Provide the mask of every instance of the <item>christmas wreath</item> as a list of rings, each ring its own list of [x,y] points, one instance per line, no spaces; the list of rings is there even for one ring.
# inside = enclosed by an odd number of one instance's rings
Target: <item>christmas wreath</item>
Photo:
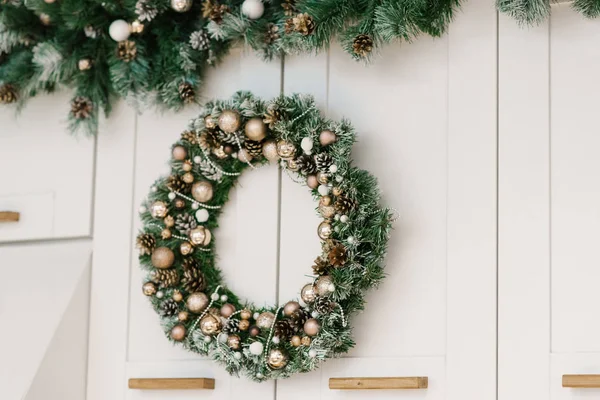
[[[192,121],[172,148],[171,174],[156,181],[140,210],[143,228],[137,238],[141,267],[146,273],[143,291],[160,317],[167,337],[191,351],[209,356],[224,365],[230,374],[244,374],[257,381],[290,376],[295,373],[313,370],[325,359],[345,352],[353,346],[348,316],[364,307],[364,291],[378,284],[384,275],[382,265],[392,221],[392,211],[379,206],[380,196],[375,178],[352,165],[350,152],[355,139],[354,131],[347,121],[335,122],[322,117],[312,98],[298,95],[283,96],[266,103],[247,92],[238,92],[230,100],[207,103],[201,115]],[[218,226],[218,217],[239,175],[246,169],[255,169],[269,162],[276,162],[296,181],[309,187],[318,204],[317,212],[323,219],[317,229],[323,252],[317,256],[312,267],[313,278],[299,291],[301,297],[273,307],[257,307],[241,300],[227,288],[215,263],[213,230]]]

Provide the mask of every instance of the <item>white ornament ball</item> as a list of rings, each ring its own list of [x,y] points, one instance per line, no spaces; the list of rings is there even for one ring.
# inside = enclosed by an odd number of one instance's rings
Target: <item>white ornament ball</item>
[[[313,311],[311,314],[311,315],[313,318],[317,318],[319,315],[320,314],[316,311]]]
[[[229,334],[221,333],[220,333],[217,338],[219,342],[219,343],[223,343],[223,344],[227,342],[229,336],[227,335]]]
[[[209,336],[205,336],[204,338],[204,342],[208,343],[211,342],[211,337]]]
[[[325,196],[329,194],[330,190],[330,188],[326,185],[323,184],[318,187],[318,191],[320,195]]]
[[[209,212],[205,209],[198,209],[200,210],[196,211],[195,216],[196,220],[200,223],[206,222],[209,218]]]
[[[340,214],[336,214],[334,217],[335,220],[337,221],[341,219],[341,218]]]
[[[316,350],[312,349],[309,351],[309,355],[311,358],[315,358],[317,355],[317,354]]]
[[[191,9],[193,2],[192,0],[171,0],[170,4],[172,9],[176,11],[181,13],[189,11]]]
[[[279,344],[280,342],[280,338],[278,336],[274,336],[272,339],[272,342],[275,344]]]
[[[253,319],[256,320],[257,320],[260,315],[258,312],[255,312],[253,315]]]
[[[200,206],[196,203],[192,203],[192,209],[197,210],[199,207]]]
[[[164,292],[160,291],[158,291],[155,296],[160,299],[164,297]]]
[[[213,293],[211,296],[211,300],[216,301],[219,299],[219,295],[217,293]]]
[[[170,192],[168,195],[169,200],[175,200],[176,196],[177,195],[173,192]]]
[[[337,165],[334,164],[330,166],[329,170],[331,173],[335,173],[339,170],[338,169]]]
[[[228,300],[228,296],[226,295],[222,295],[220,298],[221,302],[226,302]]]
[[[349,219],[350,218],[346,215],[343,215],[340,217],[340,221],[343,223],[347,223]]]
[[[311,137],[306,137],[302,139],[301,143],[301,147],[305,153],[309,154],[313,148],[313,141]]]
[[[157,192],[157,187],[156,186],[152,186],[151,189],[152,192]]]
[[[240,360],[242,357],[242,353],[240,352],[236,352],[234,353],[234,357],[236,360]]]
[[[109,34],[112,39],[117,42],[123,41],[128,39],[130,35],[130,31],[129,24],[125,21],[120,19],[112,22],[109,28]]]
[[[263,351],[263,345],[262,343],[257,341],[257,342],[252,343],[249,347],[249,350],[251,354],[256,355],[261,355]]]
[[[199,156],[195,156],[193,160],[194,160],[194,163],[199,164],[202,162],[202,158]]]
[[[350,244],[354,244],[356,241],[355,237],[351,236],[347,238],[348,243]]]
[[[337,177],[335,178],[337,182],[341,182],[343,181],[343,177],[341,175],[337,175],[339,176],[335,176]]]
[[[261,373],[257,373],[256,376],[256,378],[261,379],[263,378],[263,375]]]
[[[263,15],[264,11],[264,4],[259,0],[245,0],[242,5],[242,13],[250,19],[254,20],[259,18]]]

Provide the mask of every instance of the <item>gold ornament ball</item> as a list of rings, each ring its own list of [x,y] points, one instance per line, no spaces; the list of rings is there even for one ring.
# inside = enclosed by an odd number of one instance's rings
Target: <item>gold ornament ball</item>
[[[277,145],[275,141],[271,140],[267,140],[263,145],[262,150],[263,154],[268,161],[272,162],[276,161],[280,158],[279,157],[277,150]]]
[[[240,348],[241,344],[241,340],[239,336],[237,335],[229,335],[227,339],[227,344],[231,349],[236,350]]]
[[[248,330],[249,326],[250,326],[250,322],[247,320],[240,320],[238,326],[238,328],[242,331],[244,331]]]
[[[312,174],[307,176],[307,186],[311,189],[316,189],[319,185],[319,183],[316,175],[315,175]]]
[[[331,235],[333,231],[331,224],[328,221],[324,221],[319,224],[318,229],[318,236],[323,240],[324,240],[328,239]]]
[[[334,288],[334,287],[332,279],[330,276],[324,275],[325,276],[320,276],[317,280],[315,284],[315,288],[316,292],[319,296],[326,296],[332,293],[333,290],[330,289]]]
[[[235,307],[233,304],[227,303],[222,306],[220,310],[220,313],[223,317],[228,318],[236,311]]]
[[[288,361],[288,356],[282,350],[278,349],[271,349],[268,356],[267,362],[269,366],[273,369],[282,369],[287,365]]]
[[[186,204],[184,200],[180,198],[176,198],[173,203],[176,209],[181,209],[185,208]]]
[[[320,329],[320,325],[318,321],[313,318],[309,318],[305,323],[303,329],[305,333],[309,336],[315,336],[319,333]]]
[[[182,165],[182,170],[186,172],[188,172],[192,171],[193,165],[191,161],[191,160],[187,159],[189,160],[185,160]]]
[[[161,201],[155,201],[151,206],[151,213],[152,217],[157,218],[163,218],[167,215],[167,211],[168,211],[166,203]]]
[[[320,172],[318,172],[317,175],[317,181],[321,184],[327,184],[329,180],[329,178],[327,174]]]
[[[253,159],[252,155],[250,155],[246,149],[240,149],[237,156],[239,161],[244,162],[249,162]]]
[[[180,311],[178,314],[178,320],[183,322],[188,320],[189,315],[188,312],[184,311]]]
[[[188,255],[192,253],[193,249],[193,247],[191,243],[187,242],[184,242],[180,244],[180,251],[182,255]]]
[[[183,296],[181,292],[177,290],[175,290],[172,296],[173,300],[177,302],[181,302],[183,300]]]
[[[212,198],[214,193],[212,184],[208,181],[204,180],[203,181],[199,181],[193,184],[191,191],[192,197],[197,201],[203,203],[210,201]]]
[[[190,184],[194,182],[194,177],[192,173],[191,172],[187,172],[182,176],[182,180],[186,183]]]
[[[165,240],[168,239],[170,239],[172,237],[172,233],[170,229],[166,228],[161,231],[161,238]]]
[[[200,328],[201,332],[205,335],[213,335],[218,333],[221,329],[221,323],[220,318],[212,314],[207,314],[201,319],[200,324]]]
[[[301,340],[301,344],[305,346],[309,346],[311,343],[311,338],[307,336],[303,336]]]
[[[83,71],[91,69],[92,65],[92,63],[90,59],[84,58],[86,59],[80,59],[78,62],[78,69],[81,71]]]
[[[245,126],[245,135],[251,140],[259,142],[265,138],[267,133],[267,125],[263,122],[262,118],[256,117],[249,119]]]
[[[204,119],[205,124],[206,128],[210,129],[214,129],[216,126],[215,120],[213,119],[211,115],[207,115]]]
[[[258,326],[254,325],[249,328],[249,333],[251,337],[255,337],[259,335],[260,333],[260,329]]]
[[[202,226],[200,226],[190,231],[189,238],[190,236],[190,242],[194,245],[206,246],[210,244],[212,237],[210,230]]]
[[[275,315],[273,313],[269,312],[262,312],[257,319],[257,324],[259,328],[270,328],[272,325],[275,319]]]
[[[336,196],[340,196],[343,192],[341,188],[339,187],[334,187],[332,190],[333,195]]]
[[[242,310],[241,310],[240,314],[240,318],[243,320],[248,320],[252,317],[252,313],[250,310],[246,309]]]
[[[224,110],[221,114],[218,119],[218,125],[221,130],[227,133],[234,133],[240,128],[241,124],[241,118],[240,114],[236,111],[232,110]]]
[[[286,159],[287,167],[288,169],[294,172],[297,172],[299,169],[297,162],[293,159],[288,159],[287,161]]]
[[[284,307],[283,312],[285,316],[290,316],[296,311],[299,309],[300,309],[300,304],[296,301],[290,301],[284,305]]]
[[[142,33],[145,27],[139,20],[134,20],[131,24],[131,32],[139,34]]]
[[[208,297],[205,293],[201,292],[193,292],[188,298],[186,302],[187,308],[192,312],[198,314],[205,310],[208,305],[210,301]]]
[[[292,346],[297,347],[299,347],[301,344],[301,340],[300,336],[294,335],[293,337],[292,335],[291,342]]]
[[[332,204],[332,200],[331,196],[327,195],[326,196],[322,196],[320,199],[319,204],[324,206],[328,206]]]
[[[173,217],[169,215],[165,217],[163,221],[166,227],[169,228],[173,227],[175,225],[175,221]]]
[[[187,150],[182,146],[179,145],[172,148],[172,155],[173,159],[180,161],[182,161],[186,159],[187,155]]]
[[[160,269],[166,269],[172,267],[175,259],[175,256],[172,250],[166,247],[157,247],[153,252],[151,256],[151,261],[153,266]]]
[[[314,287],[313,284],[307,284],[302,288],[301,293],[301,297],[304,302],[308,304],[309,304],[315,301],[316,297],[316,292]]]
[[[178,341],[182,341],[185,337],[186,333],[186,329],[183,325],[179,324],[174,326],[171,330],[170,335],[173,340]]]
[[[319,141],[322,147],[323,146],[327,146],[336,142],[337,141],[337,137],[335,133],[329,130],[325,130],[320,133],[319,137]]]
[[[335,212],[335,207],[331,205],[326,206],[321,204],[318,208],[319,213],[323,216],[322,217],[327,219],[331,218],[335,215],[336,211]]]
[[[189,11],[191,9],[193,2],[192,0],[171,0],[170,4],[172,9],[176,11],[181,13]]]
[[[145,282],[142,288],[143,292],[143,294],[147,296],[151,296],[155,294],[157,292],[157,288],[154,282]]]
[[[277,154],[283,159],[288,159],[293,158],[296,152],[296,149],[293,143],[284,140],[280,140],[277,144]]]

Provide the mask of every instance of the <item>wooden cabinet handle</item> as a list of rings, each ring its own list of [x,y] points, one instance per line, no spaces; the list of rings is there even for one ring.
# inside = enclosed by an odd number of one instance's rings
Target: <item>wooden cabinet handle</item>
[[[19,212],[5,211],[0,211],[0,223],[7,222],[18,222],[20,218],[20,214]]]
[[[131,389],[154,390],[177,390],[200,389],[204,389],[213,390],[215,387],[215,379],[209,378],[133,378],[128,380],[128,387]]]
[[[329,378],[329,388],[339,390],[365,390],[388,389],[426,389],[428,386],[428,377],[363,377],[359,378],[354,377],[350,378]]]
[[[562,386],[566,388],[600,388],[600,375],[588,374],[582,375],[562,375]]]

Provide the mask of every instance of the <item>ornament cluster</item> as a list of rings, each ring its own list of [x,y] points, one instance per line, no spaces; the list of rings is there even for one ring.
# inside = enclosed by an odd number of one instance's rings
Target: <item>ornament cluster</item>
[[[378,281],[391,219],[389,211],[379,207],[376,186],[371,177],[351,166],[349,153],[355,137],[349,125],[323,119],[311,99],[300,96],[281,97],[267,103],[246,92],[239,92],[231,100],[208,103],[203,114],[194,120],[171,149],[171,174],[156,181],[140,210],[144,228],[137,238],[141,264],[147,274],[142,289],[160,316],[168,337],[192,351],[210,355],[234,374],[243,373],[257,381],[288,376],[294,373],[312,370],[324,359],[345,351],[353,344],[346,316],[362,306],[360,292]],[[322,220],[316,228],[316,238],[321,241],[322,249],[309,272],[314,277],[298,290],[299,297],[274,307],[256,307],[237,298],[222,281],[215,261],[213,232],[221,209],[238,176],[246,169],[255,169],[267,163],[276,164],[309,188],[318,204],[317,210]],[[376,235],[377,249],[368,235]],[[374,192],[369,194],[359,193],[366,188]]]

